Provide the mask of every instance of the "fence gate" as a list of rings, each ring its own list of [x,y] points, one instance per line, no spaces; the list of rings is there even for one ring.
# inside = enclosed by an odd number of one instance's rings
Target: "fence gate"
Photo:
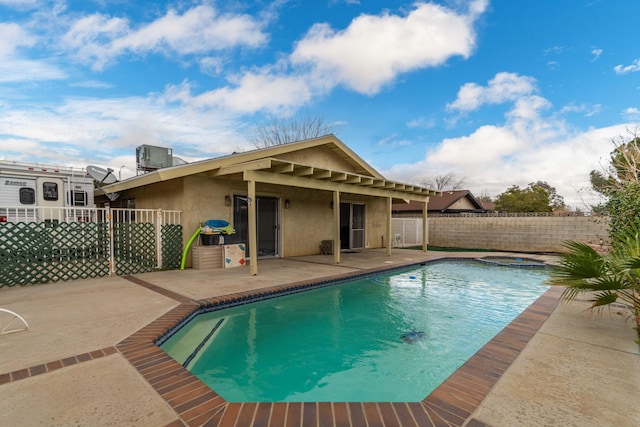
[[[115,274],[121,275],[145,272],[161,269],[177,269],[180,265],[182,250],[182,238],[181,211],[103,208],[0,208],[0,271],[0,287],[43,283],[99,277]]]
[[[399,248],[415,246],[422,246],[422,234],[423,222],[422,218],[392,218],[392,239],[393,246]],[[428,235],[427,237],[427,243],[428,241]]]

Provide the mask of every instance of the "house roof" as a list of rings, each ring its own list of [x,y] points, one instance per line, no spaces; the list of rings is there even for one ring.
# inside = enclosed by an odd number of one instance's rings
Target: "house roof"
[[[438,195],[430,197],[428,207],[428,211],[435,212],[445,212],[454,204],[462,198],[467,198],[470,203],[478,210],[482,210],[486,209],[482,205],[473,195],[469,190],[454,190],[450,191],[445,191]],[[418,202],[411,202],[404,204],[394,204],[392,210],[399,212],[409,212],[418,211],[422,212],[422,204]]]
[[[426,197],[441,194],[436,191],[414,185],[388,180],[333,135],[322,137],[215,158],[161,169],[102,187],[106,193],[119,192],[147,185],[197,174],[212,177],[223,177],[247,180],[251,179],[261,182],[326,190],[336,190],[359,194],[393,197],[397,199],[412,200],[425,200]],[[284,154],[319,146],[323,146],[353,167],[354,172],[338,171],[275,158]]]

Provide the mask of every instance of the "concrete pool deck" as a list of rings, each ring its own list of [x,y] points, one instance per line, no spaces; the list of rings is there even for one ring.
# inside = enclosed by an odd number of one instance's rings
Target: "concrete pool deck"
[[[153,322],[192,301],[381,267],[389,267],[443,257],[478,257],[501,254],[491,253],[444,253],[394,249],[392,256],[387,258],[384,250],[370,250],[363,253],[343,254],[340,266],[331,265],[332,256],[316,256],[287,259],[259,260],[259,276],[250,277],[247,268],[203,271],[193,270],[156,272],[124,277],[111,277],[16,288],[0,288],[0,307],[18,312],[30,325],[29,331],[0,336],[0,418],[3,425],[125,425],[174,426],[199,424],[178,403],[187,398],[177,390],[162,395],[146,378],[144,367],[134,366],[123,342]],[[586,302],[575,302],[569,305],[554,305],[540,327],[481,399],[459,423],[442,421],[442,425],[498,426],[640,426],[640,409],[632,401],[640,392],[640,356],[632,325],[613,309],[611,317],[594,318],[585,312]],[[223,425],[275,425],[282,406],[273,406],[266,415],[261,406],[253,404],[229,404],[216,420]],[[330,416],[335,425],[356,425],[353,407],[334,405],[330,415],[319,406],[293,417],[279,419],[282,425],[324,425],[323,420]],[[379,425],[424,425],[410,409],[404,414],[397,407],[362,405],[363,411],[375,410]],[[250,420],[242,418],[243,409],[252,409]],[[526,258],[550,259],[542,256],[519,255]]]

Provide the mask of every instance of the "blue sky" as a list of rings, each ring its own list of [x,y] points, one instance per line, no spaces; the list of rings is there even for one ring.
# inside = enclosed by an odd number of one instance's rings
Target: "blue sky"
[[[547,181],[575,208],[594,201],[587,190],[589,170],[599,169],[613,148],[611,139],[637,130],[640,123],[640,35],[637,30],[640,2],[629,0],[468,0],[445,0],[430,2],[359,0],[192,1],[146,2],[119,0],[0,0],[0,159],[83,167],[91,164],[114,168],[123,178],[135,175],[135,147],[146,144],[170,147],[187,162],[250,149],[255,128],[270,118],[319,117],[334,125],[336,135],[387,178],[419,184],[429,177],[449,173],[464,180],[463,186],[480,195],[496,196],[512,185],[525,186],[532,181]]]

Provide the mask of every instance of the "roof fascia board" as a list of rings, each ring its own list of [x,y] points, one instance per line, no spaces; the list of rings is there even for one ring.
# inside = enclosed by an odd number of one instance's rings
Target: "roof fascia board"
[[[210,177],[229,175],[243,172],[247,170],[252,170],[267,169],[272,168],[273,163],[271,158],[264,159],[221,167],[215,170],[211,171],[208,175]]]
[[[243,177],[245,181],[253,181],[270,184],[329,191],[337,191],[345,193],[379,197],[389,197],[402,200],[413,200],[425,202],[429,201],[429,196],[410,193],[375,187],[368,187],[360,185],[355,185],[338,182],[313,179],[288,175],[274,174],[268,172],[248,170],[244,172]]]

